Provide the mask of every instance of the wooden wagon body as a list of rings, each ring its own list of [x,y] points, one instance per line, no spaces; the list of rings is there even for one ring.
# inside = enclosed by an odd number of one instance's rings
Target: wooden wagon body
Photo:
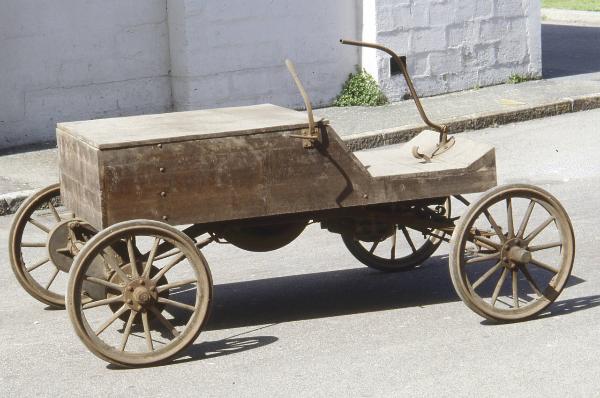
[[[318,212],[484,191],[496,184],[494,148],[459,137],[451,149],[428,162],[413,158],[410,149],[415,146],[425,147],[437,143],[438,133],[424,131],[407,144],[370,151],[350,152],[330,124],[320,123],[321,144],[307,150],[296,136],[308,127],[305,113],[267,104],[254,106],[171,113],[58,124],[57,133],[60,164],[61,190],[65,205],[99,230],[117,222],[133,219],[147,219],[165,221],[173,225],[210,223]]]

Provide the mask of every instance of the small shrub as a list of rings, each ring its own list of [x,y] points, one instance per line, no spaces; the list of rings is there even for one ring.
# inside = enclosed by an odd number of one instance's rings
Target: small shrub
[[[375,106],[387,104],[388,100],[379,87],[372,75],[364,70],[357,70],[356,73],[350,74],[344,85],[340,94],[335,100],[334,105],[339,107],[352,106]]]
[[[516,74],[511,74],[508,79],[508,83],[515,84],[523,83],[524,82],[533,80],[537,80],[540,78],[533,75],[528,74],[524,75]]]

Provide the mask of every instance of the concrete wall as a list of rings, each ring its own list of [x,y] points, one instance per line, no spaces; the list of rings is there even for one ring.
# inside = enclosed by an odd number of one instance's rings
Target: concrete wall
[[[410,72],[413,76],[417,90],[421,95],[431,95],[506,82],[511,74],[541,76],[541,33],[539,0],[364,0],[376,2],[374,9],[368,17],[376,27],[375,39],[380,43],[390,47],[400,54],[406,55]],[[401,75],[390,76],[388,56],[378,52],[376,67],[371,67],[369,71],[377,77],[380,84],[390,99],[399,101],[407,91]]]
[[[361,36],[362,0],[304,0],[300,1],[244,0],[168,0],[171,47],[174,109],[183,110],[207,107],[252,104],[265,102],[294,107],[301,106],[302,100],[284,65],[284,59],[289,58],[295,62],[299,74],[315,106],[330,104],[337,94],[348,75],[360,62],[358,49],[341,46],[338,40],[343,37],[355,38]]]
[[[344,37],[380,42],[407,56],[420,95],[428,95],[505,82],[512,73],[538,75],[541,71],[540,0],[120,0],[3,0],[0,18],[0,148],[54,139],[55,122],[113,116],[269,102],[290,107],[302,107],[302,101],[283,63],[287,56],[294,61],[315,106],[331,104],[350,72],[359,64],[375,75],[386,93],[393,100],[401,99],[406,91],[401,76],[390,76],[388,58],[383,53],[339,45],[338,39]]]
[[[166,21],[166,0],[3,0],[0,15],[0,148],[55,139],[55,123],[60,121],[166,111],[171,109],[171,93],[169,75],[168,27]]]

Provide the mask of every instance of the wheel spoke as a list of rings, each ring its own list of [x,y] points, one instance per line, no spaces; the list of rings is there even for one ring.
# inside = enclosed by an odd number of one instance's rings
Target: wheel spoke
[[[494,230],[496,234],[500,239],[500,240],[505,242],[506,238],[503,233],[501,227],[497,224],[495,220],[492,216],[487,209],[483,211],[483,213]]]
[[[465,261],[466,264],[471,264],[499,258],[501,253],[497,252],[491,254],[480,256],[474,257],[476,258],[471,258]]]
[[[515,308],[519,308],[518,284],[518,272],[515,268],[512,272],[512,290],[514,306]]]
[[[55,270],[47,284],[46,284],[45,288],[47,291],[55,280],[57,276],[60,271],[58,268],[55,268]]]
[[[157,309],[153,306],[149,308],[154,314],[159,321],[161,323],[172,333],[174,337],[176,337],[180,334],[172,324],[172,323],[165,318],[158,309]]]
[[[397,235],[397,227],[398,226],[394,225],[394,230],[392,238],[391,257],[392,260],[395,260],[396,251]]]
[[[129,309],[125,303],[124,305],[120,307],[120,309],[113,314],[95,333],[97,337],[98,336],[105,330],[117,319],[124,313]]]
[[[124,351],[129,337],[131,333],[131,328],[134,320],[138,312],[131,310],[129,316],[122,338],[120,347],[120,351]]]
[[[417,250],[406,228],[407,227],[402,226],[401,229],[407,241],[413,252],[414,253],[416,253]]]
[[[46,247],[46,242],[22,242],[21,245],[21,247]]]
[[[107,254],[103,252],[105,251],[101,251],[100,254],[104,261],[121,279],[124,283],[127,283],[130,279],[128,275],[122,270],[120,266],[116,265],[112,262],[107,260],[106,255]]]
[[[504,268],[502,273],[493,293],[492,298],[492,306],[495,306],[498,296],[506,278],[507,272],[508,274],[508,269]]]
[[[46,233],[50,233],[50,229],[38,221],[31,218],[27,221],[39,229]]]
[[[123,287],[123,286],[103,279],[89,276],[85,276],[84,279],[89,282],[97,284],[113,289],[117,291],[122,291]]]
[[[532,212],[535,205],[535,201],[531,200],[526,211],[526,213],[523,219],[518,231],[516,235],[518,237],[523,237],[524,234]]]
[[[489,249],[498,251],[501,247],[501,245],[481,236],[473,236],[473,240],[479,242],[480,246],[484,246]]]
[[[34,264],[26,268],[26,272],[30,272],[45,264],[49,262],[50,259],[47,257],[40,260]]]
[[[181,253],[175,257],[171,262],[163,267],[152,279],[153,281],[157,281],[173,267],[180,262],[185,258],[185,254]]]
[[[507,216],[508,230],[509,238],[513,238],[515,237],[514,224],[513,213],[512,200],[509,196],[506,200],[507,204]]]
[[[520,268],[529,284],[533,291],[541,298],[542,294],[535,281],[529,271],[526,265],[521,265]]]
[[[166,290],[186,285],[197,282],[195,278],[192,278],[184,280],[170,283],[165,285],[159,286],[157,288],[157,292],[160,293]]]
[[[375,250],[380,242],[381,241],[375,241],[372,246],[370,250],[369,249],[369,253],[373,254]]]
[[[485,273],[476,281],[472,284],[472,289],[474,290],[487,280],[492,275],[502,266],[502,262],[498,262],[496,265],[491,268]]]
[[[557,247],[561,247],[563,246],[562,242],[554,242],[550,243],[530,246],[527,249],[528,251],[533,252],[547,249]]]
[[[175,255],[180,253],[180,251],[179,249],[175,249],[173,250],[168,252],[161,255],[155,257],[155,261],[164,259]]]
[[[129,237],[127,240],[127,247],[129,259],[129,261],[131,265],[131,270],[132,276],[134,279],[140,276],[137,268],[136,259],[134,248],[133,237]]]
[[[82,308],[85,309],[95,308],[101,306],[107,305],[123,301],[123,295],[118,295],[120,296],[116,296],[100,300],[93,301],[83,305]]]
[[[160,239],[156,237],[155,238],[155,239],[147,260],[141,277],[148,278],[150,273],[151,269],[156,253]]]
[[[553,217],[549,217],[548,219],[533,231],[524,239],[527,243],[529,243],[551,223],[556,219]]]
[[[153,346],[150,328],[149,325],[148,317],[148,313],[146,312],[142,312],[142,320],[144,331],[146,344],[149,351],[154,351]]]
[[[182,309],[192,312],[194,312],[196,308],[194,306],[186,304],[176,301],[160,297],[159,296],[158,301],[158,302],[163,304],[168,305]]]
[[[50,200],[48,203],[48,205],[52,212],[54,217],[57,222],[61,222],[62,220],[55,207],[51,202]]]
[[[539,267],[555,274],[558,274],[559,270],[547,264],[537,260],[533,259],[531,259],[530,263],[535,265]]]

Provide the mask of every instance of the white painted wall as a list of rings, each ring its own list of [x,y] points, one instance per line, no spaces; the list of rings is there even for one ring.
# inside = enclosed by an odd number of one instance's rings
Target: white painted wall
[[[166,0],[2,0],[0,12],[0,148],[55,139],[55,124],[61,121],[166,111],[171,109],[171,91],[169,77],[168,27],[166,21]]]
[[[339,45],[339,39],[344,37],[353,38],[360,37],[362,0],[305,0],[299,1],[283,0],[168,0],[169,24],[171,31],[171,53],[174,109],[181,110],[209,107],[252,104],[266,102],[287,106],[299,107],[303,102],[284,65],[285,57],[293,61],[314,105],[329,105],[338,93],[344,81],[360,62],[358,49]]]
[[[54,139],[55,122],[114,116],[269,102],[285,106],[302,107],[302,101],[283,63],[286,56],[293,60],[315,106],[331,104],[349,74],[359,64],[375,75],[386,93],[393,100],[401,99],[406,91],[401,76],[390,76],[387,56],[380,52],[339,45],[340,37],[380,42],[407,56],[409,67],[420,95],[430,95],[505,82],[513,73],[539,75],[541,71],[540,0],[161,0],[3,0],[0,12],[0,148]]]
[[[539,0],[376,0],[376,40],[405,56],[419,94],[426,96],[507,82],[511,74],[541,76],[541,33]],[[401,75],[390,76],[388,56],[378,52],[376,75],[380,84],[390,99],[399,101],[407,91]]]

